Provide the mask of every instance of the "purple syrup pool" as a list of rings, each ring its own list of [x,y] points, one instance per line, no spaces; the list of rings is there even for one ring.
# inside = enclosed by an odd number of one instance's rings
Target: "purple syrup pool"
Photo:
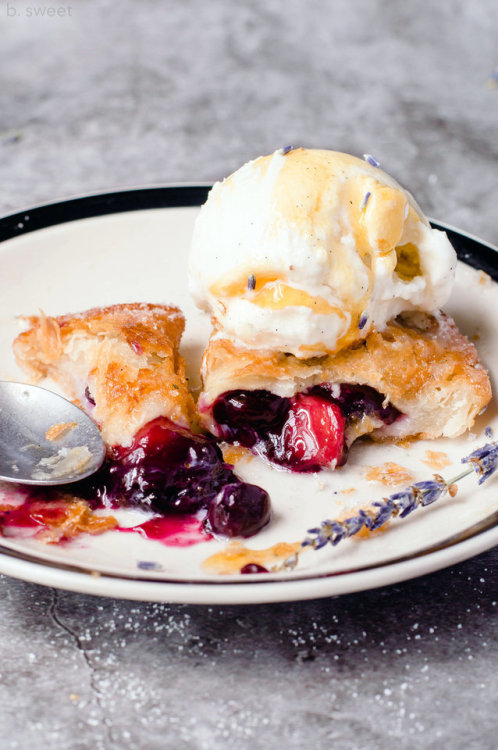
[[[59,500],[47,500],[40,497],[39,491],[32,491],[28,489],[27,493],[23,493],[22,500],[18,488],[12,491],[12,498],[8,492],[3,493],[6,502],[0,511],[0,531],[22,529],[38,531],[62,520],[65,516],[63,503]]]
[[[194,515],[188,515],[186,516],[158,516],[148,520],[141,524],[131,527],[118,527],[117,530],[123,533],[136,533],[145,538],[158,541],[167,546],[182,547],[187,547],[210,539],[211,535],[205,530],[203,520]]]
[[[231,443],[237,443],[266,458],[273,463],[298,472],[316,471],[327,466],[337,466],[346,463],[348,447],[344,440],[345,428],[349,423],[366,415],[376,417],[388,425],[395,421],[401,414],[391,403],[386,404],[383,395],[368,386],[349,384],[334,387],[325,383],[289,398],[280,397],[265,390],[246,391],[242,390],[229,391],[220,395],[215,401],[212,411],[219,437]]]
[[[3,490],[2,497],[3,503],[0,510],[0,534],[15,538],[37,537],[45,532],[63,525],[67,517],[68,502],[56,491],[46,488],[40,493],[39,489],[14,487],[11,492]],[[164,546],[185,547],[210,540],[212,536],[206,529],[204,522],[205,512],[194,515],[155,516],[140,524],[130,527],[110,526],[113,530],[124,533],[136,533],[145,538],[161,542]],[[63,534],[56,538],[58,545],[69,540]]]

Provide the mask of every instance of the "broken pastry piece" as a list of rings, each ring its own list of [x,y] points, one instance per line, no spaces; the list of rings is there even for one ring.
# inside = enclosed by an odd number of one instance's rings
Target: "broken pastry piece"
[[[61,386],[65,393],[89,413],[100,426],[104,440],[109,445],[130,445],[137,431],[156,417],[165,416],[180,427],[190,428],[195,417],[195,407],[185,379],[185,364],[178,350],[185,323],[183,315],[177,307],[136,303],[97,308],[73,315],[48,317],[43,314],[25,319],[30,328],[16,338],[13,348],[18,364],[34,380],[49,378]]]
[[[278,465],[300,471],[312,471],[324,466],[334,467],[345,462],[348,450],[355,439],[367,434],[375,440],[418,438],[456,437],[471,427],[477,415],[485,408],[491,397],[489,378],[479,361],[475,347],[459,331],[452,319],[442,312],[430,313],[404,313],[387,325],[382,332],[372,332],[361,342],[337,353],[303,360],[290,354],[265,350],[244,349],[217,334],[212,337],[205,353],[202,368],[204,387],[199,402],[199,409],[206,427],[219,438],[240,444]]]
[[[207,532],[228,536],[250,536],[267,523],[270,517],[269,497],[263,489],[243,482],[236,477],[231,466],[224,463],[219,448],[212,439],[198,434],[195,406],[187,386],[184,362],[178,350],[184,326],[184,316],[177,307],[147,304],[121,304],[58,317],[37,316],[28,319],[29,329],[18,336],[14,343],[14,351],[19,364],[33,379],[50,378],[58,384],[90,414],[99,425],[108,448],[108,457],[102,469],[90,478],[74,485],[74,494],[87,500],[92,507],[140,507],[161,514],[200,514]]]

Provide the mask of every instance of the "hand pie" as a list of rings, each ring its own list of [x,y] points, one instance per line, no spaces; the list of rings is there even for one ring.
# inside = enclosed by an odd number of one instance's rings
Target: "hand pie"
[[[358,157],[322,149],[286,148],[251,161],[213,187],[195,222],[190,261],[190,288],[197,305],[212,315],[214,329],[203,362],[204,389],[198,404],[205,425],[215,436],[247,447],[277,465],[303,472],[342,464],[354,439],[367,434],[376,439],[455,437],[470,427],[491,396],[489,381],[473,346],[442,311],[452,291],[457,263],[456,252],[445,233],[433,228],[410,194],[388,175],[371,155]]]
[[[214,331],[204,355],[202,369],[203,389],[198,406],[204,425],[219,438],[245,446],[275,464],[298,471],[313,471],[325,466],[335,467],[345,462],[348,449],[356,438],[367,434],[375,440],[421,438],[454,437],[469,429],[491,398],[490,382],[474,346],[460,333],[453,320],[441,311],[434,314],[413,312],[400,315],[380,332],[371,332],[364,341],[333,354],[307,359],[299,359],[291,354],[266,350],[243,349],[234,344],[219,331]]]

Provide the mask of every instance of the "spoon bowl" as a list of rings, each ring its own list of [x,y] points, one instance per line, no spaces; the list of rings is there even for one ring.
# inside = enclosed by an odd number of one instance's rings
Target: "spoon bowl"
[[[88,477],[99,469],[105,458],[105,446],[97,426],[86,413],[74,404],[56,393],[40,387],[16,382],[0,381],[0,480],[31,485],[48,486],[63,485]]]

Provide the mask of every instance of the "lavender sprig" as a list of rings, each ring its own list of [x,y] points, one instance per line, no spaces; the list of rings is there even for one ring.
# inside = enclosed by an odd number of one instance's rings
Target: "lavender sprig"
[[[456,496],[457,488],[456,483],[474,472],[478,474],[480,484],[487,480],[498,468],[498,442],[491,442],[476,450],[467,457],[462,459],[462,463],[469,463],[470,467],[448,481],[436,474],[432,480],[416,482],[404,489],[395,493],[381,501],[374,502],[366,508],[359,510],[356,515],[344,520],[324,520],[318,527],[309,529],[307,537],[302,541],[300,550],[283,562],[282,569],[293,569],[298,562],[299,552],[309,547],[317,551],[328,544],[333,546],[365,529],[372,531],[379,528],[395,517],[404,518],[420,507],[428,506],[448,494],[452,497]]]

